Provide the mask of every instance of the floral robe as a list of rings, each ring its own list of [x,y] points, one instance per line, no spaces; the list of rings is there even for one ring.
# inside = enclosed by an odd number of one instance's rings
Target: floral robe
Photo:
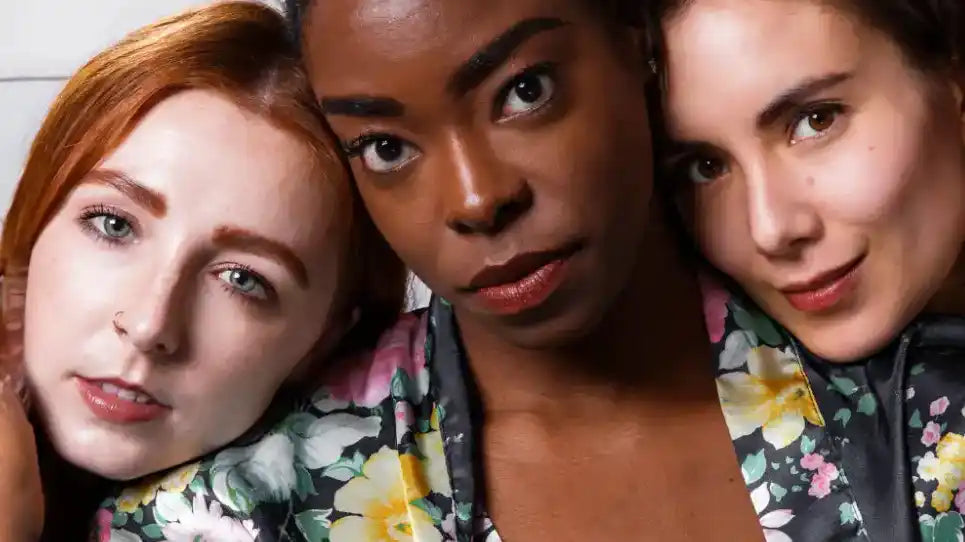
[[[444,300],[434,299],[429,310],[407,315],[382,337],[374,352],[297,404],[271,429],[196,462],[118,492],[102,504],[91,539],[98,541],[289,541],[328,542],[405,541],[434,542],[442,540],[496,542],[500,539],[480,500],[482,480],[476,479],[472,397],[466,380],[467,370],[452,312]],[[965,371],[954,367],[965,345],[965,323],[947,320],[915,323],[889,350],[861,363],[830,366],[807,352],[752,306],[710,286],[705,292],[705,317],[714,348],[714,366],[721,404],[750,494],[767,542],[858,541],[962,541],[965,470]],[[593,539],[592,524],[584,523],[588,541]]]

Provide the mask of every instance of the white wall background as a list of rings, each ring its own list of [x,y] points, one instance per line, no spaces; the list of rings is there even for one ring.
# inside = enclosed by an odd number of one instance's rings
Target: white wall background
[[[184,9],[204,4],[207,0],[22,0],[18,2],[3,0],[4,15],[0,19],[0,209],[5,213],[19,177],[29,145],[51,102],[70,74],[101,49],[119,39],[128,32],[161,17],[174,14]],[[428,290],[416,279],[413,284],[410,305],[421,306],[428,301]],[[261,0],[277,7],[281,0]]]

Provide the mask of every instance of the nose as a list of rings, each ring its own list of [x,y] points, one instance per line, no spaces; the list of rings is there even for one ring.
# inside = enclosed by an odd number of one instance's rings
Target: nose
[[[533,203],[533,192],[525,177],[514,172],[512,168],[503,165],[487,145],[470,145],[464,140],[457,139],[451,143],[452,153],[451,165],[455,171],[455,182],[446,184],[445,210],[446,224],[452,230],[461,235],[480,235],[493,236],[499,234],[528,212]]]
[[[146,354],[157,356],[172,356],[181,349],[185,333],[182,307],[178,306],[178,292],[181,281],[175,276],[159,276],[146,292],[134,296],[124,309],[118,311],[113,315],[112,325],[118,336],[129,342],[138,350]]]
[[[798,256],[801,249],[820,238],[823,232],[823,223],[819,212],[811,203],[809,194],[811,182],[776,168],[761,168],[756,172],[749,172],[746,182],[751,236],[760,253],[768,256],[785,258]]]

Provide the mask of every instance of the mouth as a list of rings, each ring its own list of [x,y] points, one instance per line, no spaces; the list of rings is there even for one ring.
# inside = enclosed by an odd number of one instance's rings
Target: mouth
[[[836,306],[850,293],[854,290],[857,282],[857,272],[864,259],[865,254],[841,266],[819,274],[808,280],[788,285],[779,290],[796,309],[806,312],[820,312],[828,310]]]
[[[107,422],[125,424],[151,421],[170,411],[170,407],[160,402],[140,386],[116,378],[102,379],[90,379],[78,376],[74,379],[83,400],[94,415]]]
[[[575,253],[582,249],[582,243],[573,242],[557,249],[519,254],[500,264],[486,267],[474,276],[468,287],[463,289],[472,295],[491,311],[501,314],[516,314],[533,308],[543,303],[558,287],[563,281],[567,264]]]

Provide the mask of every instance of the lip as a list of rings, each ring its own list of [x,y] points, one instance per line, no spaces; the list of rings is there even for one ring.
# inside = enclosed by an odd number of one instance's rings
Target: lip
[[[580,243],[571,243],[559,249],[518,254],[501,264],[486,267],[473,277],[467,290],[488,309],[499,314],[516,314],[533,308],[543,303],[562,283],[568,263],[573,255],[581,249]]]
[[[828,310],[836,306],[849,294],[854,290],[858,279],[857,272],[864,259],[863,255],[845,264],[820,274],[809,280],[789,285],[780,289],[792,306],[804,312],[820,312]]]
[[[119,424],[128,424],[152,421],[169,412],[171,408],[161,403],[139,386],[116,378],[100,379],[90,379],[78,376],[74,378],[82,399],[93,414],[104,421]],[[101,386],[107,384],[124,390],[147,396],[149,402],[140,402],[123,398],[116,394],[105,391]]]

